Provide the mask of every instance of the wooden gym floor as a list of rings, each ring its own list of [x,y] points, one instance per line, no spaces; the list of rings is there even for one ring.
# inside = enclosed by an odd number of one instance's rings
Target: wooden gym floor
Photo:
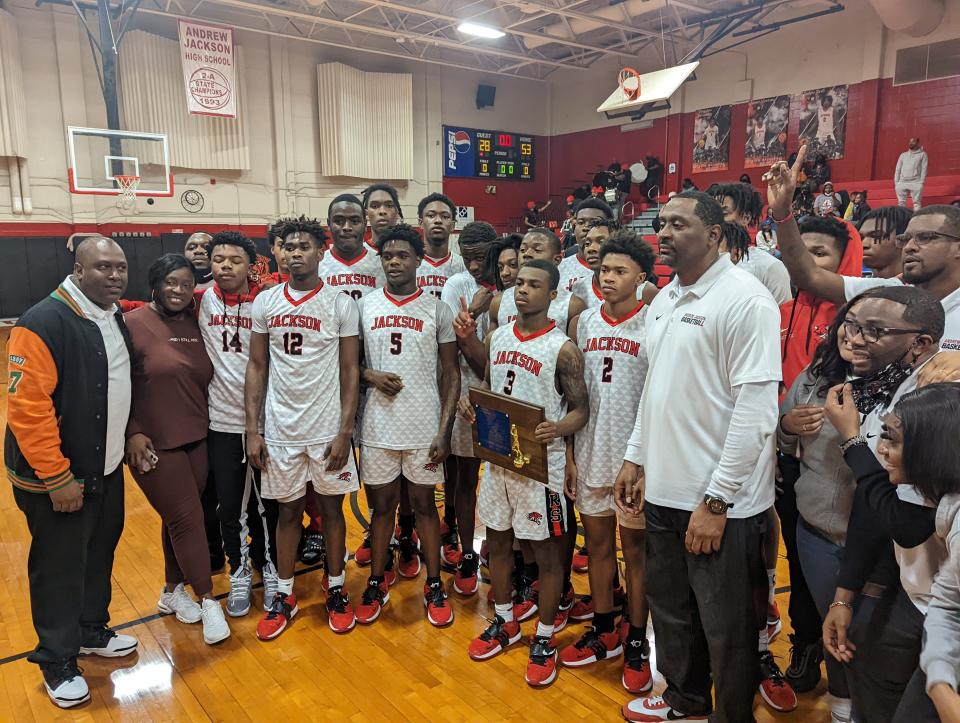
[[[457,619],[449,629],[435,629],[425,620],[421,595],[423,580],[401,581],[391,590],[391,599],[381,619],[371,627],[359,626],[347,635],[337,636],[327,627],[319,571],[299,570],[296,585],[301,611],[289,630],[272,643],[259,642],[253,633],[261,610],[259,589],[255,591],[255,605],[245,618],[229,619],[233,636],[215,647],[203,644],[200,625],[183,625],[171,617],[158,617],[156,607],[163,571],[158,518],[128,474],[126,526],[117,551],[113,580],[112,625],[140,639],[139,653],[128,659],[81,658],[80,663],[91,689],[92,702],[68,712],[54,707],[45,694],[38,669],[23,658],[37,643],[31,622],[26,564],[30,536],[7,483],[0,484],[0,721],[92,720],[163,721],[174,720],[257,721],[293,719],[342,721],[621,720],[620,708],[630,697],[620,685],[621,662],[608,662],[577,670],[561,669],[557,683],[544,690],[532,690],[523,680],[527,648],[521,644],[485,664],[472,662],[465,653],[470,639],[483,630],[493,607],[486,602],[486,584],[475,597],[464,599],[453,592],[449,574],[444,574]],[[816,691],[800,696],[800,707],[791,714],[774,713],[756,696],[757,721],[829,721],[824,679]],[[778,603],[784,616],[784,632],[772,645],[782,667],[787,667],[789,621],[786,616],[789,583],[785,559],[780,558]],[[355,599],[361,594],[367,573],[351,562],[347,567],[347,585]],[[348,506],[348,548],[353,550],[362,538],[362,525]],[[575,641],[584,627],[575,623],[558,635],[562,645]],[[215,592],[225,595],[229,586],[227,573],[215,576]],[[0,424],[6,420],[6,383],[0,393]],[[587,575],[574,575],[576,590],[587,593]],[[8,330],[0,330],[0,343],[5,353]],[[367,510],[361,491],[356,509]],[[523,631],[530,634],[535,623],[527,622]],[[655,691],[662,690],[663,680],[658,676]]]

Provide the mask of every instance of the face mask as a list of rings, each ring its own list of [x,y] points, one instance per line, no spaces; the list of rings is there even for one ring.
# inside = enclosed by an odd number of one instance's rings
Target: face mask
[[[914,372],[912,363],[905,361],[906,357],[910,350],[908,349],[896,360],[884,368],[866,376],[857,378],[851,381],[853,401],[859,412],[865,415],[869,413],[879,406],[888,406],[900,385]]]

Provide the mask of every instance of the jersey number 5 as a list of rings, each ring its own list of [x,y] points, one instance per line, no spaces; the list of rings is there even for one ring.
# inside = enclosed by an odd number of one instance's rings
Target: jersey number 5
[[[601,378],[601,383],[612,383],[613,358],[609,357],[604,357]]]
[[[395,332],[390,334],[390,354],[395,355],[401,354],[402,348],[402,333],[398,332]]]
[[[284,350],[286,354],[293,355],[301,355],[303,338],[301,333],[292,332],[288,332],[283,335],[284,343]]]
[[[506,381],[503,389],[503,393],[507,395],[511,395],[513,386],[516,378],[516,373],[512,370],[508,370],[506,373]]]

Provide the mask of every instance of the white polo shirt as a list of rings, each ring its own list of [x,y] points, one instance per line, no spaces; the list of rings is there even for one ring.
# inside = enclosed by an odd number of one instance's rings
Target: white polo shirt
[[[778,381],[782,378],[779,342],[780,311],[769,292],[752,274],[733,265],[725,254],[692,286],[681,289],[678,276],[662,289],[650,306],[646,322],[647,346],[650,365],[635,426],[624,458],[646,469],[646,501],[691,512],[701,503],[722,455],[735,404],[733,389],[743,384]],[[776,413],[774,409],[761,455],[732,501],[729,518],[745,518],[769,509],[774,503],[775,434]]]
[[[940,349],[944,351],[960,351],[960,288],[945,296],[941,301],[945,314],[945,329],[940,341]],[[843,276],[845,299],[849,301],[860,294],[870,289],[885,286],[901,286],[905,284],[900,277],[888,278],[864,278]]]
[[[768,252],[758,247],[750,247],[748,256],[740,260],[738,266],[754,275],[770,292],[777,304],[781,305],[793,299],[789,272],[781,261]]]

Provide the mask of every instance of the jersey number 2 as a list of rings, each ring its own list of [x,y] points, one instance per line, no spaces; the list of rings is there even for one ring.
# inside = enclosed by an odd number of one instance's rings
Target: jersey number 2
[[[390,334],[390,354],[395,355],[401,354],[402,348],[402,333],[398,332],[395,332]]]
[[[506,373],[506,381],[503,389],[503,393],[507,395],[511,395],[513,386],[516,378],[516,373],[512,370],[508,370]]]
[[[612,383],[613,358],[609,357],[604,357],[601,378],[601,383]]]
[[[292,332],[288,332],[283,335],[284,343],[284,350],[286,354],[293,355],[301,355],[303,338],[301,333]]]

